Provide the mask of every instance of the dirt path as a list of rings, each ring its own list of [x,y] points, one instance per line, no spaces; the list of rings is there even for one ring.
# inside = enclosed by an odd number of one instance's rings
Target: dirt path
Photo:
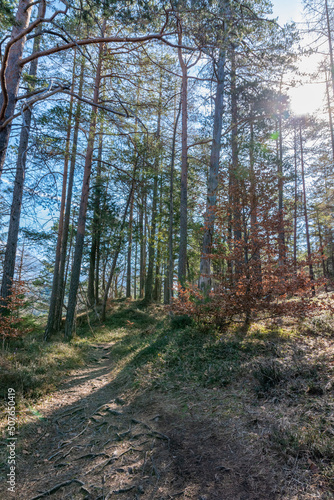
[[[35,408],[40,414],[40,418],[23,426],[19,431],[20,437],[17,471],[17,485],[15,495],[8,493],[5,484],[1,486],[0,497],[22,500],[36,500],[40,498],[93,500],[124,499],[148,500],[152,499],[241,500],[323,498],[318,488],[314,495],[292,495],[293,488],[285,488],[286,478],[282,476],[282,468],[276,456],[268,455],[255,434],[250,447],[250,432],[246,433],[244,423],[233,412],[233,405],[226,403],[229,397],[237,406],[241,404],[236,393],[228,392],[217,395],[216,409],[205,405],[205,392],[189,394],[188,388],[181,388],[177,396],[155,391],[121,393],[113,363],[113,343],[95,345],[96,359],[94,363],[72,373],[54,394],[40,402]],[[290,485],[294,481],[292,471]]]

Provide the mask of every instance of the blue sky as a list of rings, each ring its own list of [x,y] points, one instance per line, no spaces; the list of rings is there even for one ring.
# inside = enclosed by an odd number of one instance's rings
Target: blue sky
[[[301,18],[302,8],[302,4],[301,0],[272,0],[273,6],[273,12],[275,17],[279,15],[279,20],[280,24],[284,24],[292,20],[295,21],[299,21]]]

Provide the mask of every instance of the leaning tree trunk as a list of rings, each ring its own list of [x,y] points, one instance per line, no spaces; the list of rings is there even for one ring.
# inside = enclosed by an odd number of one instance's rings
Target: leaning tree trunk
[[[23,122],[21,130],[16,169],[10,219],[3,270],[2,283],[0,295],[2,300],[2,306],[6,305],[7,299],[11,294],[11,289],[14,277],[16,255],[18,239],[20,220],[26,165],[27,153],[30,131],[32,112],[29,107],[23,114]],[[32,91],[35,85],[34,80],[37,74],[38,58],[31,62],[29,74],[32,78]],[[39,25],[36,30],[36,36],[34,40],[33,53],[38,52],[40,47],[40,38],[41,28]],[[42,2],[39,8],[39,15],[43,14],[44,10]]]
[[[16,17],[16,21],[12,31],[8,56],[5,72],[2,76],[1,83],[2,92],[0,96],[0,176],[1,176],[4,164],[11,128],[11,121],[7,125],[5,122],[11,118],[14,113],[22,69],[20,64],[26,39],[26,36],[24,36],[10,46],[11,42],[22,34],[29,24],[33,3],[28,0],[20,0],[18,6]],[[39,17],[43,17],[45,12],[45,3],[41,1],[41,6],[39,10]],[[6,47],[4,56],[5,58],[7,49]]]
[[[217,192],[218,186],[219,161],[221,146],[222,124],[222,120],[224,96],[225,68],[225,64],[226,54],[225,49],[220,49],[217,72],[217,85],[215,101],[214,121],[213,130],[213,137],[211,149],[208,183],[206,212],[204,216],[204,233],[201,260],[200,263],[200,287],[205,290],[210,289],[211,279],[210,280],[211,267],[210,254],[212,250],[213,237],[215,217]]]
[[[77,294],[79,283],[85,232],[89,191],[89,187],[93,157],[95,133],[96,129],[97,114],[101,76],[102,60],[104,45],[100,44],[98,61],[94,86],[93,105],[85,161],[84,174],[79,212],[74,259],[71,276],[68,302],[68,306],[65,325],[65,338],[71,340],[77,299]]]

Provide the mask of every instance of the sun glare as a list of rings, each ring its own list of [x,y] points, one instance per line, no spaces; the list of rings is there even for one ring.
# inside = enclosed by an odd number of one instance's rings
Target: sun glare
[[[296,86],[294,87],[289,87],[288,92],[290,99],[290,108],[293,114],[298,115],[302,115],[315,114],[319,115],[323,114],[326,94],[325,96],[326,87],[324,82],[325,78],[324,74],[319,69],[321,66],[323,60],[323,56],[317,52],[311,55],[299,57],[296,65],[297,67],[297,71],[290,74],[291,82],[295,80]]]
[[[324,84],[320,83],[307,83],[309,84],[304,84],[298,87],[294,87],[290,88],[288,92],[290,99],[290,108],[293,114],[297,115],[318,114],[322,114],[323,110],[324,102],[325,88]]]

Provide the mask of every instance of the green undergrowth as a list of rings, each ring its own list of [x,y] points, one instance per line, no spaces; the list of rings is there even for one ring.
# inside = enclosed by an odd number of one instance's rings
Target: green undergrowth
[[[0,353],[0,398],[5,400],[9,386],[15,389],[17,402],[23,399],[35,400],[56,389],[58,383],[73,369],[83,366],[89,357],[88,344],[77,338],[70,343],[64,342],[60,336],[56,336],[51,342],[43,342],[43,328],[37,327],[27,334],[19,338],[7,341],[4,348]]]

